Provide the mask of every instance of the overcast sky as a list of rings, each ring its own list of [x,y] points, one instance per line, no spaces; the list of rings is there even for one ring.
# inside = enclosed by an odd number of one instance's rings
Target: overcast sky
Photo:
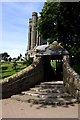
[[[0,8],[0,16],[1,16],[1,12],[2,14],[2,20],[1,17],[0,17],[0,23],[2,26],[2,28],[0,28],[0,40],[1,40],[1,33],[2,31],[2,41],[1,41],[0,42],[1,46],[0,49],[0,53],[4,52],[8,52],[8,54],[12,57],[16,57],[21,54],[20,53],[24,56],[25,52],[26,54],[28,39],[28,22],[29,18],[33,17],[32,16],[32,13],[33,11],[38,12],[40,12],[43,7],[44,4],[44,0],[43,1],[43,2],[35,2],[36,0],[32,2],[27,2],[28,1],[26,0],[26,2],[4,2],[3,1],[1,5],[1,1],[0,3],[0,7],[2,5],[2,12],[1,10]]]

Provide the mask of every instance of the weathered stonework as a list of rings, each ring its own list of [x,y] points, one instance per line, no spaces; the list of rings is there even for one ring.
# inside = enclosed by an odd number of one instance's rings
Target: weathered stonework
[[[69,60],[69,56],[63,56],[63,80],[65,88],[66,92],[67,91],[75,97],[77,98],[80,97],[80,76],[70,67]]]
[[[14,94],[20,93],[21,91],[29,89],[29,88],[34,86],[34,85],[39,83],[39,82],[43,81],[43,74],[44,74],[43,70],[43,66],[41,58],[37,58],[33,63],[34,64],[32,64],[28,67],[21,71],[11,76],[4,79],[5,80],[0,81],[0,88],[2,85],[2,90],[1,92],[0,90],[0,95],[2,91],[2,97],[2,98],[9,97]]]

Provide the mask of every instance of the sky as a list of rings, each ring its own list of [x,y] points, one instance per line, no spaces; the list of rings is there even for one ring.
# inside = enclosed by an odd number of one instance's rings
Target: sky
[[[28,25],[29,18],[33,17],[32,16],[32,12],[34,11],[39,13],[39,11],[40,13],[44,5],[45,0],[44,2],[44,0],[41,2],[35,2],[39,0],[32,1],[30,2],[27,0],[23,2],[18,1],[14,0],[14,3],[13,1],[11,2],[12,1],[9,2],[6,0],[8,2],[6,2],[3,0],[3,2],[0,2],[0,23],[1,27],[0,28],[0,53],[6,52],[13,58],[19,56],[21,53],[24,56],[26,52],[27,48],[28,40],[28,27],[29,23]]]

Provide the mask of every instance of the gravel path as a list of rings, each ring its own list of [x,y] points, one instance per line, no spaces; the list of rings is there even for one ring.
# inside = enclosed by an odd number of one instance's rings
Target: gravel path
[[[59,106],[55,107],[50,107],[48,106],[44,108],[45,107],[38,108],[38,105],[33,105],[32,107],[30,103],[28,103],[19,101],[9,98],[10,99],[6,99],[2,100],[2,117],[5,118],[78,118],[78,105],[76,104],[75,103],[72,107],[71,105],[67,107],[63,107]],[[0,101],[1,103],[1,99]]]

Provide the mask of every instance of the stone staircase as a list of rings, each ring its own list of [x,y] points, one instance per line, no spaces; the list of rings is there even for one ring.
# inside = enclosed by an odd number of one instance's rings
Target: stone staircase
[[[66,93],[63,85],[63,81],[53,81],[49,82],[43,82],[38,85],[37,84],[34,88],[30,88],[30,90],[21,92],[21,94],[11,96],[11,99],[15,99],[19,101],[26,102],[33,104],[39,104],[43,106],[44,105],[60,106],[64,106],[74,104],[77,100],[72,96],[68,93],[67,92]]]

